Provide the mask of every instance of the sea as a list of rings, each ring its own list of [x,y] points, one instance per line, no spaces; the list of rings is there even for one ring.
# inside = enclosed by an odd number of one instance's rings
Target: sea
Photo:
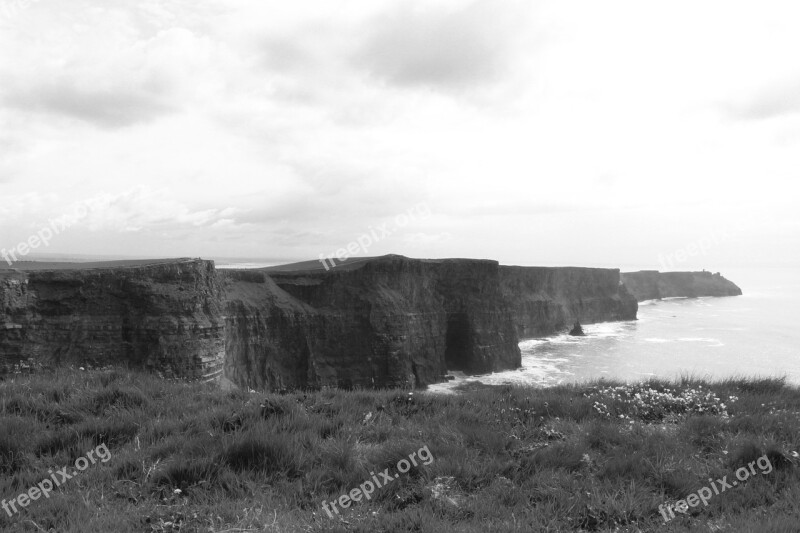
[[[800,385],[800,279],[797,268],[761,267],[725,270],[722,274],[742,288],[743,295],[732,297],[677,298],[640,302],[637,320],[584,325],[585,337],[572,337],[566,334],[524,340],[519,344],[522,354],[521,369],[470,377],[454,371],[455,380],[429,387],[431,391],[449,392],[458,385],[467,382],[490,384],[530,384],[544,386],[601,379],[635,382],[655,378],[675,380],[685,376],[712,381],[737,377],[781,377],[791,384]]]

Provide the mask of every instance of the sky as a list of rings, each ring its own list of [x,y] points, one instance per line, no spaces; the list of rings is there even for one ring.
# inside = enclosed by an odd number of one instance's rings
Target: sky
[[[367,0],[363,1],[165,0],[0,0],[0,248],[12,250],[49,227],[60,230],[30,253],[146,257],[258,258],[274,262],[313,259],[350,249],[346,255],[492,258],[505,264],[631,267],[671,270],[800,264],[800,215],[797,207],[800,176],[800,4],[795,2],[669,1]],[[52,222],[72,215],[68,228]]]

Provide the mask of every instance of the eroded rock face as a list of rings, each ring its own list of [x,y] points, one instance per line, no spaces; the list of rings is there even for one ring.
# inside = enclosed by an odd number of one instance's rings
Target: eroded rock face
[[[739,287],[719,274],[705,271],[697,272],[673,272],[639,271],[639,272],[622,273],[622,280],[630,292],[640,301],[673,297],[732,296],[742,295],[742,291]]]
[[[24,274],[14,271],[8,271],[0,274],[0,374],[6,364],[23,359],[23,351],[25,336],[25,324],[27,323],[28,305],[28,280]]]
[[[280,388],[334,386],[394,386],[413,387],[442,381],[447,369],[476,374],[520,367],[519,339],[556,333],[575,323],[636,319],[637,302],[620,283],[619,271],[612,269],[505,267],[494,261],[460,259],[419,260],[396,256],[387,256],[335,267],[329,271],[304,263],[301,270],[272,270],[227,274],[227,350],[226,373],[237,384],[254,388]]]
[[[516,368],[521,365],[521,356],[518,346],[519,340],[514,329],[512,311],[501,289],[500,276],[501,268],[497,262],[455,259],[424,262],[436,281],[436,292],[442,296],[447,320],[445,360],[448,369],[459,370],[469,373],[483,373]]]
[[[578,321],[583,324],[612,321],[635,320],[638,309],[637,301],[620,282],[620,270],[612,269],[569,267],[532,267],[500,266],[500,273],[502,290],[512,309],[516,331],[520,339],[546,336],[565,330]]]
[[[231,272],[228,294],[228,315],[229,338],[226,368],[235,383],[252,387],[277,383],[276,373],[270,371],[277,360],[291,360],[291,353],[308,361],[295,367],[291,385],[285,382],[280,386],[399,387],[418,387],[443,380],[448,368],[478,373],[519,367],[521,358],[509,311],[499,290],[498,264],[492,261],[458,260],[425,261],[396,256],[387,256],[364,263],[355,268],[338,268],[328,272],[320,269],[296,272],[269,272],[262,283],[264,299],[271,301],[267,310],[257,301],[244,302],[240,295],[250,293],[253,282]],[[232,341],[233,332],[244,323],[261,332],[271,329],[255,324],[271,320],[274,328],[284,329],[257,347]],[[277,343],[294,338],[288,351]],[[299,347],[297,339],[306,339]]]
[[[263,390],[334,387],[419,387],[444,380],[448,369],[475,374],[520,367],[519,339],[557,333],[576,323],[636,319],[637,302],[621,283],[618,269],[519,267],[501,266],[495,261],[462,259],[424,260],[387,256],[338,265],[329,271],[308,262],[302,269],[216,270],[211,261],[183,260],[125,267],[43,271],[0,271],[0,366],[29,358],[48,364],[120,365],[156,370],[164,375],[213,379],[223,372],[236,385]],[[704,287],[703,279],[692,286]]]
[[[126,268],[40,271],[4,271],[0,276],[0,300],[3,304],[0,314],[0,365],[30,359],[48,365],[67,363],[96,366],[117,365],[151,369],[164,375],[197,378],[211,378],[221,373],[224,356],[224,325],[221,312],[221,297],[213,262],[197,260],[184,261]]]
[[[309,306],[303,304],[283,291],[264,272],[250,271],[222,270],[220,275],[225,294],[225,376],[239,386],[260,390],[275,390],[309,388],[317,381],[310,363],[311,336],[320,322],[317,312]]]

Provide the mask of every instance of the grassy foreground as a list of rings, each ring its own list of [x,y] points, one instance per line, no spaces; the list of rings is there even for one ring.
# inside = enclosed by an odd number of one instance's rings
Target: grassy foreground
[[[357,531],[362,532],[620,531],[692,531],[791,532],[800,524],[800,481],[796,458],[800,443],[800,391],[777,380],[733,380],[719,383],[654,381],[628,386],[606,382],[541,389],[503,386],[475,388],[450,396],[402,391],[327,391],[281,395],[218,391],[206,385],[162,381],[150,375],[114,370],[84,372],[66,370],[0,381],[0,499],[11,500],[64,467],[104,444],[112,458],[89,466],[49,494],[9,515],[0,508],[0,531],[129,532]],[[769,474],[758,470],[748,479],[665,523],[658,506],[682,499],[724,476],[733,481],[736,469],[766,454],[770,461]],[[427,446],[433,460],[419,464],[331,518],[321,505],[351,492],[383,471],[396,472],[398,461]]]

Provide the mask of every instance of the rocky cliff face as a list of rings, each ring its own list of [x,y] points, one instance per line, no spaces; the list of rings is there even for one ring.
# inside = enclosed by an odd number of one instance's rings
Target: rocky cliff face
[[[0,375],[3,371],[3,367],[10,363],[24,359],[23,352],[25,345],[25,330],[23,324],[27,324],[28,304],[28,279],[24,274],[14,271],[0,271]]]
[[[0,271],[0,367],[30,359],[44,364],[75,363],[95,366],[125,365],[156,370],[167,376],[181,376],[195,378],[212,378],[221,373],[224,356],[224,324],[221,313],[221,298],[213,262],[197,260],[175,262],[133,267],[78,270]]]
[[[239,386],[268,390],[325,387],[419,387],[442,380],[448,368],[474,374],[516,368],[521,363],[518,339],[559,332],[578,320],[585,323],[636,318],[637,302],[620,283],[619,272],[612,269],[504,267],[493,261],[461,259],[417,260],[396,255],[346,262],[326,272],[320,264],[257,270],[216,270],[210,261],[188,260],[99,268],[0,270],[0,372],[11,363],[30,359],[47,364],[123,365],[156,370],[166,375],[213,380],[222,373]]]
[[[220,275],[225,294],[225,376],[237,385],[259,390],[274,390],[308,388],[317,382],[310,360],[312,336],[321,323],[317,311],[292,297],[280,288],[264,272],[252,271],[222,270]]]
[[[423,262],[435,281],[435,292],[441,296],[447,320],[445,357],[447,368],[472,373],[483,373],[514,368],[521,366],[521,356],[518,346],[519,341],[513,325],[513,312],[503,294],[500,282],[500,267],[497,262],[454,259]]]
[[[458,260],[424,261],[397,256],[388,256],[345,268],[337,268],[328,273],[321,269],[293,272],[245,273],[228,272],[227,320],[228,330],[226,373],[237,384],[253,387],[337,386],[342,387],[416,387],[440,381],[448,368],[477,373],[518,367],[520,363],[520,353],[508,310],[499,290],[497,262]],[[263,296],[256,299],[246,298],[256,290]],[[258,342],[251,340],[254,332]]]
[[[300,264],[300,270],[290,269],[228,274],[228,321],[226,373],[237,384],[258,388],[334,385],[339,386],[416,386],[438,382],[447,369],[479,373],[515,368],[520,365],[519,339],[557,333],[579,320],[584,323],[636,319],[637,302],[621,284],[618,269],[508,267],[489,261],[457,259],[443,260],[415,260],[395,255],[343,264],[327,271],[311,263]],[[264,296],[247,300],[258,291]]]
[[[616,269],[565,267],[530,267],[500,266],[501,289],[512,309],[516,332],[520,338],[542,337],[561,331],[579,321],[584,324],[608,321],[635,320],[638,308],[637,301],[620,282],[620,272]]]
[[[732,282],[723,277],[720,273],[703,272],[676,272],[640,271],[638,272],[622,273],[623,282],[630,292],[640,301],[673,297],[731,296],[742,295],[741,289]]]

